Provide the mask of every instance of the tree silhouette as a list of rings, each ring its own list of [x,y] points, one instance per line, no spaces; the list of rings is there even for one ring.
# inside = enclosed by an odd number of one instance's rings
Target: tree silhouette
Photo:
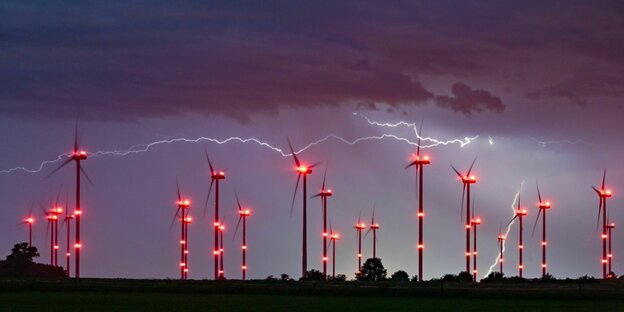
[[[387,272],[382,263],[380,258],[368,258],[362,266],[360,274],[356,274],[356,279],[362,281],[377,281],[386,280]]]
[[[308,271],[307,270],[304,275],[300,280],[325,280],[325,277],[322,272],[313,269]]]
[[[391,280],[394,281],[399,281],[406,282],[410,280],[408,273],[402,270],[398,270],[400,271],[397,271],[391,275]]]
[[[29,244],[25,242],[19,243],[14,245],[12,249],[12,253],[6,257],[6,261],[12,264],[23,264],[32,263],[34,258],[39,257],[40,255],[37,250],[37,248],[33,246],[29,246]]]

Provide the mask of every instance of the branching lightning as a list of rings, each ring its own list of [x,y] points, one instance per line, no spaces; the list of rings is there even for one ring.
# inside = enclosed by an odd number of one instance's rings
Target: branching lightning
[[[525,181],[523,180],[520,185],[520,187],[518,191],[515,195],[513,200],[511,204],[512,214],[513,212],[512,219],[514,215],[515,217],[516,211],[516,206]],[[515,222],[515,220],[512,220],[508,225],[505,232],[505,241],[504,239],[502,243],[503,245],[503,255],[505,251],[507,239],[512,226]],[[483,276],[484,278],[488,276],[494,269],[498,264],[500,259],[500,255],[498,252],[497,255],[494,261],[494,262],[489,268],[488,272]]]
[[[544,148],[548,147],[550,145],[581,145],[579,144],[588,145],[599,145],[594,143],[583,140],[570,140],[566,139],[560,140],[549,140],[545,141],[539,140],[533,137],[528,137],[537,143],[539,145]]]
[[[124,150],[97,151],[88,153],[90,158],[95,158],[103,156],[116,156],[121,157],[133,154],[143,153],[148,151],[154,147],[160,145],[176,143],[192,143],[209,142],[221,145],[236,142],[245,144],[250,143],[267,148],[279,154],[284,157],[289,157],[293,155],[289,152],[256,138],[250,138],[232,137],[224,139],[218,139],[209,137],[187,138],[180,138],[166,139],[144,144],[138,144]],[[393,134],[385,133],[380,135],[361,137],[355,139],[349,140],[335,134],[331,134],[310,143],[295,152],[297,154],[301,153],[314,146],[330,140],[334,140],[349,145],[354,145],[363,141],[392,139],[398,141],[414,146],[418,146],[417,140],[414,140]],[[478,136],[461,139],[455,139],[446,141],[442,141],[432,138],[419,136],[415,123],[409,123],[402,121],[393,124],[374,121],[365,116],[360,114],[371,125],[382,127],[389,127],[393,128],[403,126],[413,128],[416,138],[431,143],[420,146],[423,148],[429,148],[442,145],[458,144],[462,147],[474,141]],[[43,161],[38,167],[30,169],[23,166],[0,170],[0,174],[7,174],[18,171],[22,171],[28,173],[37,173],[42,171],[45,166],[56,163],[72,155],[68,153],[59,155],[55,159]]]

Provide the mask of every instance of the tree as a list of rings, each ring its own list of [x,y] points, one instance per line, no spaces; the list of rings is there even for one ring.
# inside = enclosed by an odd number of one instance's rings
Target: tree
[[[342,274],[339,274],[334,277],[329,277],[328,280],[335,281],[346,281],[346,275]]]
[[[32,246],[25,242],[19,243],[14,245],[12,249],[12,253],[6,257],[6,261],[10,263],[17,264],[21,264],[32,263],[34,258],[41,256],[38,252],[36,247]]]
[[[299,279],[303,281],[310,280],[325,280],[325,277],[322,272],[313,269],[306,272],[305,272],[304,276]]]
[[[362,281],[381,281],[386,279],[387,272],[382,263],[380,258],[368,258],[362,266],[360,274],[356,274],[356,279]]]
[[[283,272],[280,276],[280,279],[283,281],[288,281],[290,278],[288,274],[284,273]]]
[[[391,279],[393,281],[399,281],[406,282],[410,280],[408,273],[402,270],[399,270],[392,274]]]

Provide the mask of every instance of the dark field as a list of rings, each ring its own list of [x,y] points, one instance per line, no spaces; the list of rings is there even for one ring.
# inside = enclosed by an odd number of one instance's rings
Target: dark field
[[[485,287],[470,285],[436,285],[432,287],[416,287],[405,284],[364,285],[356,283],[281,283],[253,282],[243,283],[232,281],[225,282],[191,281],[185,284],[173,281],[103,280],[84,280],[77,283],[73,281],[0,281],[0,311],[7,311],[297,311],[503,311],[624,311],[624,298],[621,294],[621,285],[522,285],[518,286],[500,285],[489,285]]]

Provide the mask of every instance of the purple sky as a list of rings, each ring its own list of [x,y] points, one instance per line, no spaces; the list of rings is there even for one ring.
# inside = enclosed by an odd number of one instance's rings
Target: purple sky
[[[356,6],[331,2],[216,2],[212,3],[135,1],[122,4],[1,1],[0,6],[0,138],[5,146],[0,156],[0,255],[8,254],[13,243],[26,239],[26,229],[15,224],[26,215],[32,202],[48,205],[58,190],[73,189],[72,170],[67,168],[47,180],[43,178],[58,164],[39,165],[71,150],[74,118],[80,113],[81,141],[90,152],[137,150],[152,142],[178,138],[255,138],[285,152],[287,135],[299,149],[332,134],[350,142],[372,136],[395,135],[348,144],[333,136],[301,152],[300,159],[329,163],[328,183],[335,192],[328,209],[333,227],[343,235],[338,251],[338,271],[352,277],[356,269],[354,224],[361,209],[368,222],[375,202],[379,224],[379,254],[390,272],[400,269],[416,274],[416,219],[413,171],[403,170],[415,148],[414,128],[371,125],[366,121],[424,123],[424,135],[442,141],[477,137],[462,147],[458,142],[425,149],[434,161],[426,170],[425,279],[462,270],[464,236],[459,214],[461,187],[449,165],[464,169],[478,155],[475,170],[480,180],[474,189],[478,213],[484,222],[479,231],[480,276],[494,263],[498,228],[513,216],[510,206],[523,180],[522,204],[530,210],[525,229],[525,276],[537,276],[540,270],[539,227],[532,238],[530,232],[537,212],[535,182],[539,179],[543,194],[555,204],[549,215],[549,271],[557,277],[600,274],[600,239],[595,227],[598,200],[589,186],[598,184],[605,166],[615,197],[609,202],[610,218],[620,225],[622,182],[624,66],[624,5],[618,1],[490,2],[439,1],[416,4],[409,1],[392,5],[360,0]],[[212,277],[209,220],[202,215],[209,179],[203,148],[207,148],[216,165],[229,170],[221,192],[226,216],[226,277],[240,277],[240,235],[232,242],[235,221],[234,190],[255,213],[248,221],[249,277],[260,278],[285,272],[298,277],[300,265],[300,194],[293,217],[288,215],[296,176],[291,159],[268,146],[234,141],[222,144],[203,140],[155,144],[148,151],[126,155],[94,154],[84,164],[96,186],[84,186],[83,276],[177,278],[178,227],[168,228],[175,209],[175,179],[178,175],[183,190],[193,201],[191,234],[190,278]],[[320,268],[320,200],[309,200],[309,268]],[[40,216],[35,229],[35,244],[41,248],[41,261],[48,262],[44,221]],[[515,275],[517,227],[511,228],[506,272]],[[617,256],[624,246],[615,236],[615,273],[624,271],[624,256]],[[319,190],[323,168],[310,176],[309,194]],[[371,236],[365,240],[365,256],[371,256]]]

